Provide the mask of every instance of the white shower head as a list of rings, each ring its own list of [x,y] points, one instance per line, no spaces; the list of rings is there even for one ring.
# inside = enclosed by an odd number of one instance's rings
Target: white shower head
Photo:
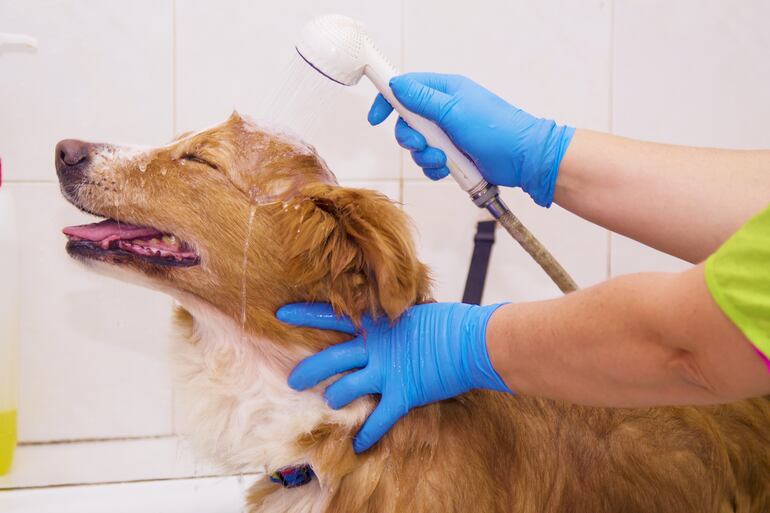
[[[318,17],[306,24],[301,33],[296,48],[301,57],[314,68],[328,78],[343,85],[356,85],[364,73],[372,51],[379,53],[374,47],[363,24],[346,16],[332,14]]]
[[[440,148],[446,153],[448,169],[464,190],[474,195],[485,189],[487,185],[473,163],[457,149],[443,131],[436,125],[405,108],[394,96],[388,83],[397,73],[396,69],[392,66],[371,40],[363,24],[346,16],[331,14],[313,19],[304,26],[296,46],[298,53],[309,65],[328,78],[343,85],[356,85],[365,74],[385,98],[409,125],[423,134],[430,145]]]

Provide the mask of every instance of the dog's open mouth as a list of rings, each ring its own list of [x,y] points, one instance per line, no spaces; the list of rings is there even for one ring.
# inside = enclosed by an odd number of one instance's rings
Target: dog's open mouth
[[[63,228],[63,232],[68,238],[67,248],[68,252],[86,257],[117,262],[123,262],[130,259],[144,261],[155,265],[184,267],[197,265],[200,261],[199,255],[185,242],[178,239],[175,235],[163,232],[153,227],[132,225],[110,219],[97,223]]]

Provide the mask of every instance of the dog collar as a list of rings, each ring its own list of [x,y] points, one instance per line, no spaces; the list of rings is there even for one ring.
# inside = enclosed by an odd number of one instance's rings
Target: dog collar
[[[310,465],[305,464],[305,465],[285,467],[277,470],[268,476],[271,482],[282,485],[285,488],[295,488],[307,484],[312,480],[314,473]]]

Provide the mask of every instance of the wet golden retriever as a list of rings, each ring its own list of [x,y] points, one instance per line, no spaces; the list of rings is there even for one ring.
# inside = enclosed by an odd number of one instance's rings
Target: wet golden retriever
[[[182,137],[162,148],[144,149],[66,140],[56,147],[56,167],[64,196],[80,209],[108,219],[98,224],[66,228],[68,253],[92,268],[168,292],[180,303],[176,316],[181,339],[176,348],[178,382],[189,398],[189,433],[198,449],[230,472],[267,472],[247,493],[248,512],[330,512],[704,513],[767,513],[770,509],[770,400],[756,399],[723,406],[644,409],[601,409],[479,391],[412,411],[371,450],[357,457],[350,441],[376,399],[361,399],[339,412],[325,406],[320,389],[300,394],[287,388],[287,373],[300,359],[345,337],[340,334],[288,327],[273,317],[280,305],[300,301],[329,301],[339,313],[358,319],[364,312],[396,318],[410,305],[431,300],[428,270],[416,257],[405,214],[381,193],[341,187],[314,149],[291,136],[263,128],[235,114],[218,127]],[[272,471],[312,468],[314,475],[304,486],[286,487],[269,480]]]

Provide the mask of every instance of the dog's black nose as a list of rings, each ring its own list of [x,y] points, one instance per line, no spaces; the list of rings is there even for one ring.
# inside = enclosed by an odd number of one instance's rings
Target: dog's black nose
[[[90,158],[90,151],[93,145],[83,141],[72,139],[61,140],[56,146],[55,151],[55,160],[57,172],[61,173],[65,173],[76,168],[83,168]]]
[[[94,151],[99,145],[78,140],[70,139],[59,141],[55,148],[55,165],[60,184],[65,195],[73,198],[77,189],[83,182],[86,176]]]

